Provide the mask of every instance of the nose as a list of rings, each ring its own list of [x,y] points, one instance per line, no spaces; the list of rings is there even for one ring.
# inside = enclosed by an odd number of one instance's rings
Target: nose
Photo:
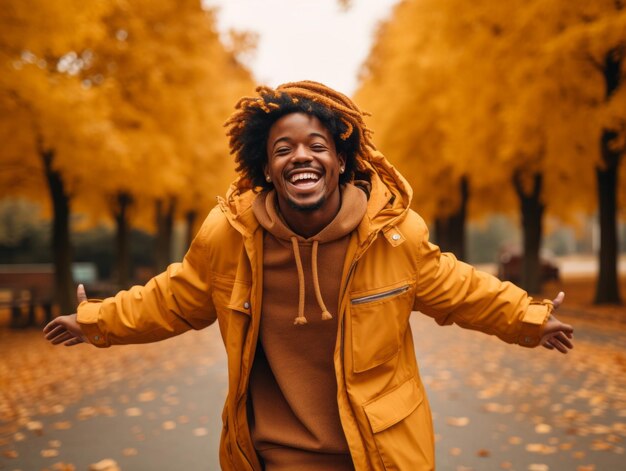
[[[301,144],[296,147],[292,160],[296,163],[306,163],[312,161],[313,157],[304,144]]]

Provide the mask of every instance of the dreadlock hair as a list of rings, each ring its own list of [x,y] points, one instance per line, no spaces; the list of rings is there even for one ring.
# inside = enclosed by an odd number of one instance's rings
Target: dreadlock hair
[[[322,84],[311,81],[303,81],[283,84],[274,89],[262,85],[256,89],[258,97],[242,97],[235,106],[236,110],[224,125],[229,128],[227,132],[231,154],[235,154],[236,169],[255,187],[271,189],[273,184],[266,182],[263,168],[267,160],[267,140],[271,126],[280,118],[290,113],[301,112],[317,117],[332,135],[337,152],[345,157],[345,172],[340,175],[339,183],[349,182],[360,169],[359,158],[369,159],[369,149],[374,147],[371,141],[371,132],[366,126],[362,118],[368,114],[363,112],[346,96]]]

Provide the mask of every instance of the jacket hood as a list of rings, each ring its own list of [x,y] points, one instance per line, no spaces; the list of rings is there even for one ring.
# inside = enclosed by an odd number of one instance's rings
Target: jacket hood
[[[366,213],[357,229],[359,240],[364,241],[372,237],[372,235],[389,226],[396,225],[405,218],[410,206],[413,192],[408,182],[383,155],[377,149],[369,149],[367,157],[358,156],[359,180],[365,180],[370,188]],[[225,198],[218,197],[218,203],[224,213],[233,227],[245,236],[249,236],[260,226],[252,210],[252,204],[258,194],[247,178],[241,176],[232,183],[227,192]]]

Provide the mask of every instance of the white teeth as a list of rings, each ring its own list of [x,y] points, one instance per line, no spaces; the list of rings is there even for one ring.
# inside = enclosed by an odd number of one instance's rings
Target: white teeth
[[[318,180],[319,178],[316,174],[309,172],[303,172],[305,173],[299,173],[294,175],[290,178],[290,182],[293,183],[297,181],[309,179],[314,180]]]

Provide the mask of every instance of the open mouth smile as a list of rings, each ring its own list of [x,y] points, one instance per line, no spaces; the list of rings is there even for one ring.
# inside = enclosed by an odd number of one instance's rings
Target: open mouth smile
[[[307,189],[314,186],[321,180],[321,176],[315,172],[307,171],[293,173],[286,180],[292,185],[300,189]]]

